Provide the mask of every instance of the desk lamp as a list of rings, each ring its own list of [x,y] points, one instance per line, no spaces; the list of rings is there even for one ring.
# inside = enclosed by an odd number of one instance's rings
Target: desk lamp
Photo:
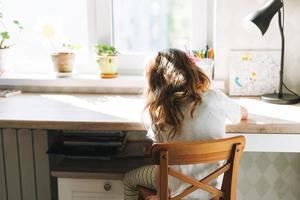
[[[261,96],[262,101],[270,103],[279,104],[294,104],[300,102],[300,97],[295,93],[287,88],[283,81],[284,63],[285,38],[284,37],[284,7],[283,0],[270,0],[260,9],[248,15],[246,19],[249,20],[257,26],[260,30],[263,36],[268,28],[272,19],[277,12],[278,14],[278,20],[281,37],[281,55],[280,70],[279,91],[278,93],[266,94]],[[283,86],[293,94],[283,93],[282,90]]]

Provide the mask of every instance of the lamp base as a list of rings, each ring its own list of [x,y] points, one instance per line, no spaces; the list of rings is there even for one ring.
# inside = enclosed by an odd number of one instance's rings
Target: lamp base
[[[275,104],[280,104],[285,105],[292,104],[296,104],[300,102],[300,97],[297,96],[292,94],[283,93],[281,97],[280,98],[278,93],[273,93],[271,94],[265,94],[261,96],[261,100],[264,102]]]

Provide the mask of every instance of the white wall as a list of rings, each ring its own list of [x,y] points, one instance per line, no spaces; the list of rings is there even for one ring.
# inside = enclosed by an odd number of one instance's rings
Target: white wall
[[[277,14],[273,19],[269,28],[265,35],[262,37],[258,35],[252,35],[243,28],[242,23],[243,18],[253,11],[254,11],[261,7],[267,0],[217,0],[215,10],[216,14],[215,41],[215,47],[216,53],[215,57],[216,61],[216,65],[215,78],[224,78],[228,81],[229,58],[229,53],[230,49],[279,49],[281,46],[280,35],[278,25]],[[300,13],[300,0],[284,0],[285,8],[285,33],[286,39],[285,62],[285,73],[284,75],[285,81],[290,88],[300,93]]]

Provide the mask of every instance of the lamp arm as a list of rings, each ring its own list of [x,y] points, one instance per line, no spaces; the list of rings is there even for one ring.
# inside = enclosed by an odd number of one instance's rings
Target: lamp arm
[[[279,89],[279,93],[278,95],[280,99],[282,96],[283,79],[284,67],[284,58],[285,48],[285,44],[284,29],[282,21],[282,13],[280,9],[278,11],[278,20],[279,26],[281,37],[281,57],[280,68],[280,72]]]

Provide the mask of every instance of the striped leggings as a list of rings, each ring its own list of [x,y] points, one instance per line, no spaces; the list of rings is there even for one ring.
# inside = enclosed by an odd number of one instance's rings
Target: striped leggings
[[[137,187],[138,185],[146,187],[151,189],[155,189],[155,169],[154,165],[147,165],[149,166],[144,166],[128,172],[125,174],[124,181],[124,199],[127,200],[137,200],[138,198],[138,192]]]

